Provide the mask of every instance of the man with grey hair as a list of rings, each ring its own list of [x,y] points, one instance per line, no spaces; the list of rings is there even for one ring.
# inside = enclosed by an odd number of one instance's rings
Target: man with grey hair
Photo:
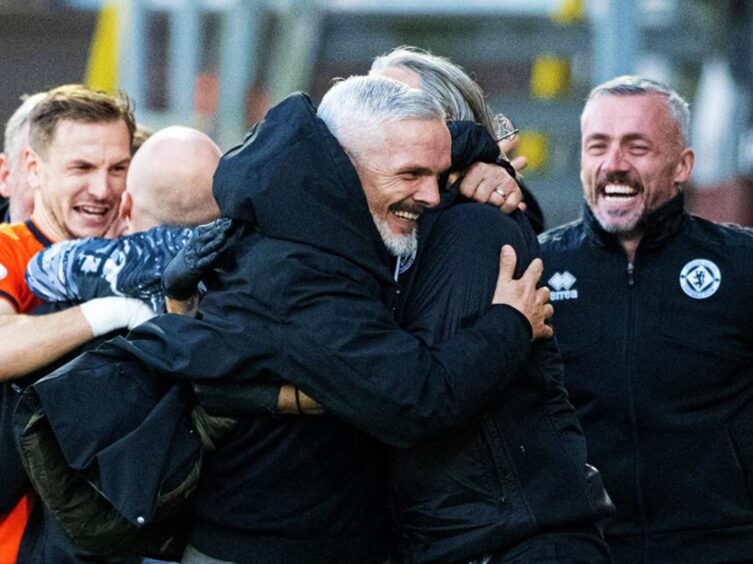
[[[586,206],[582,220],[546,233],[541,244],[547,279],[558,312],[554,325],[566,364],[566,382],[588,440],[591,461],[600,468],[618,514],[605,530],[616,562],[748,562],[753,552],[753,450],[749,436],[753,430],[753,301],[753,238],[741,230],[693,217],[684,211],[683,188],[690,180],[695,157],[688,145],[689,105],[673,90],[661,82],[625,75],[594,88],[581,116],[581,178]]]
[[[34,205],[34,192],[29,183],[25,165],[24,152],[28,144],[29,130],[28,117],[38,102],[44,98],[46,92],[41,92],[23,97],[23,102],[12,115],[6,125],[4,135],[4,152],[0,154],[0,196],[8,199],[8,207],[7,214],[1,220],[10,223],[18,223],[27,220],[31,215]]]
[[[543,231],[544,221],[542,210],[515,169],[525,166],[525,158],[519,157],[507,164],[505,152],[512,146],[509,141],[499,138],[503,133],[496,130],[495,117],[486,102],[483,90],[464,69],[448,59],[415,47],[403,46],[375,58],[370,69],[370,73],[396,79],[412,87],[423,89],[441,104],[450,120],[476,121],[497,138],[502,151],[500,163],[506,167],[482,162],[475,163],[463,172],[458,191],[465,197],[499,206],[502,210],[508,213],[521,206],[537,234]]]
[[[271,110],[241,145],[225,154],[215,176],[214,193],[223,214],[240,225],[220,260],[217,277],[206,280],[209,290],[196,317],[160,316],[129,334],[128,338],[111,341],[61,369],[79,380],[78,390],[63,390],[75,395],[86,389],[85,378],[109,376],[125,358],[133,370],[192,379],[275,382],[285,380],[326,403],[335,417],[242,416],[230,440],[206,458],[195,504],[195,522],[183,562],[383,562],[391,554],[385,502],[384,447],[368,434],[404,446],[468,417],[482,406],[508,373],[526,362],[532,339],[552,335],[545,322],[551,314],[546,289],[535,289],[542,263],[535,259],[518,280],[513,278],[515,255],[509,246],[503,250],[497,286],[486,310],[446,342],[431,347],[398,327],[392,313],[401,298],[392,276],[413,245],[417,218],[439,201],[438,176],[450,167],[450,137],[441,107],[426,93],[380,77],[354,77],[336,84],[323,99],[318,114],[304,95],[293,95]]]

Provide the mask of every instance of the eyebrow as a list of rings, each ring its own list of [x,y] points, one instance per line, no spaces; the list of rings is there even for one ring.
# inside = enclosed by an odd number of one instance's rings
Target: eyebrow
[[[621,140],[628,141],[641,140],[646,141],[650,140],[644,134],[638,133],[630,133],[620,137]],[[600,133],[594,133],[585,137],[585,141],[594,140],[602,140],[609,139],[612,137],[606,134]]]
[[[84,165],[92,165],[93,163],[92,161],[85,159],[79,158],[69,162],[66,166],[72,167]],[[125,165],[131,162],[132,158],[130,156],[114,163],[109,166],[116,166]]]
[[[407,166],[398,170],[397,174],[407,174],[405,173],[413,174],[419,176],[432,176],[436,174],[433,170],[425,167],[415,166]]]

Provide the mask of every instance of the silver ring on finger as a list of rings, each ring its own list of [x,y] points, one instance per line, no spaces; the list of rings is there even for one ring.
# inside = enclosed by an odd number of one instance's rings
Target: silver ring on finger
[[[498,194],[500,197],[505,198],[506,196],[506,195],[501,189],[497,188],[495,188],[494,191],[494,193]]]

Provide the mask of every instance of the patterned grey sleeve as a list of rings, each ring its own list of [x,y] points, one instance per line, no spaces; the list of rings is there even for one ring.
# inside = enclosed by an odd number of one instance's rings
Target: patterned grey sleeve
[[[157,311],[161,311],[164,305],[160,283],[161,271],[191,236],[191,228],[158,227],[151,230],[122,237],[116,240],[93,238],[74,240],[55,244],[34,256],[27,267],[26,279],[31,291],[47,302],[81,302],[99,297],[114,296],[127,296],[141,298]]]

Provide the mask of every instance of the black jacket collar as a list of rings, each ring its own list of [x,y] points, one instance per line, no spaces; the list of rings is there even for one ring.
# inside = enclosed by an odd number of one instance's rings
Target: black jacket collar
[[[258,230],[265,236],[310,245],[344,257],[368,270],[383,283],[392,283],[390,256],[374,224],[356,171],[347,155],[319,117],[308,96],[299,93],[292,95],[270,110],[264,119],[253,128],[243,143],[224,155],[214,176],[213,191],[223,216],[228,216]]]
[[[678,233],[688,216],[684,209],[684,196],[681,191],[678,195],[657,209],[649,213],[645,221],[644,232],[641,239],[640,248],[656,248]],[[610,247],[614,246],[620,247],[619,241],[616,236],[605,231],[601,226],[586,203],[584,204],[583,221],[589,238],[599,245]]]

